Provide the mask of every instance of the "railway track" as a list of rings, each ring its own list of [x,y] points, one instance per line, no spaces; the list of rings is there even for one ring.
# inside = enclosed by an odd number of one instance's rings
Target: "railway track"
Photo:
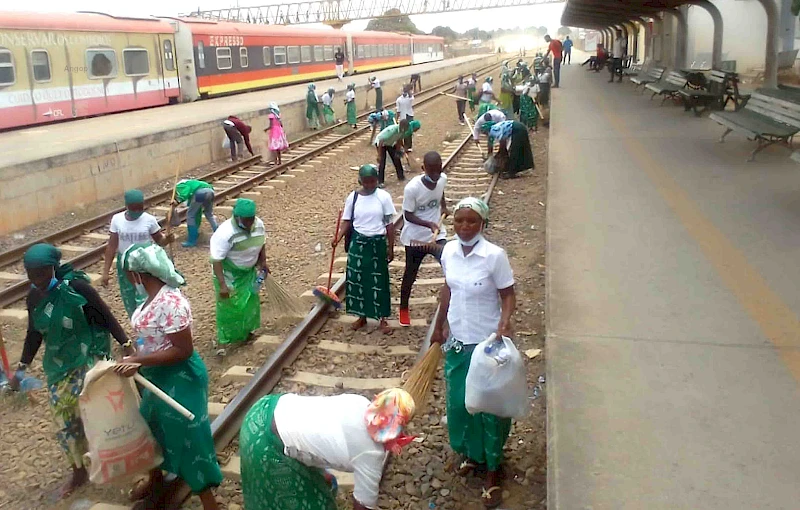
[[[220,211],[230,211],[230,205],[224,204],[248,193],[260,194],[259,187],[263,190],[271,190],[274,186],[286,184],[280,177],[289,179],[294,176],[292,172],[303,171],[303,165],[313,168],[311,164],[316,158],[324,158],[327,153],[365,136],[371,129],[366,119],[370,111],[358,115],[358,127],[342,134],[345,122],[338,123],[291,142],[289,151],[283,153],[281,165],[263,164],[259,155],[245,159],[198,177],[214,186],[216,209]],[[66,255],[65,260],[78,269],[85,269],[103,259],[111,216],[125,209],[118,208],[61,230],[0,253],[0,311],[25,298],[30,285],[21,263],[24,252],[32,245],[44,242],[56,245]],[[160,224],[164,225],[171,195],[171,189],[145,198],[145,208],[157,217]],[[420,106],[437,98],[442,90],[452,86],[452,79],[420,92],[416,106]],[[491,64],[477,70],[478,75],[485,75],[499,64]],[[181,220],[185,219],[186,209],[182,207],[176,211]]]

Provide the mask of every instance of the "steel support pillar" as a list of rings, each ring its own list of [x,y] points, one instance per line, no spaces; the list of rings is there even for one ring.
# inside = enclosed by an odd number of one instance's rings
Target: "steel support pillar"
[[[778,47],[778,38],[779,40],[778,28],[780,20],[779,10],[774,0],[758,0],[765,10],[767,18],[767,34],[765,60],[765,76],[764,87],[777,88],[777,77],[778,65],[777,61]]]

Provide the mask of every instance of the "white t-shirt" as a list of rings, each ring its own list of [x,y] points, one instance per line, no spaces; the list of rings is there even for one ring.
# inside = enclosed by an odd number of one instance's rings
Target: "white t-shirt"
[[[465,344],[478,344],[496,331],[501,317],[500,299],[498,289],[504,289],[514,285],[513,273],[505,250],[482,238],[473,248],[469,255],[464,256],[462,246],[458,240],[453,240],[447,243],[442,252],[441,261],[446,281],[451,293],[450,304],[447,317],[452,336]]]
[[[224,221],[213,234],[210,240],[210,261],[215,262],[220,262],[227,258],[235,265],[242,268],[250,268],[254,266],[265,243],[266,233],[262,219],[256,217],[252,228],[249,233],[234,224],[235,218]]]
[[[380,80],[376,77],[371,83],[373,88],[381,88]]]
[[[482,94],[479,101],[486,102],[491,101],[492,97],[493,90],[491,84],[485,81],[482,86]]]
[[[110,225],[110,232],[118,235],[119,241],[117,253],[122,254],[131,246],[138,243],[148,243],[152,241],[152,235],[162,230],[155,217],[145,212],[137,220],[133,221],[128,220],[125,216],[125,211],[113,215]]]
[[[391,221],[396,212],[391,195],[383,189],[377,189],[372,195],[359,195],[355,203],[355,209],[353,215],[353,200],[355,192],[351,192],[346,199],[342,219],[350,222],[355,217],[353,224],[356,231],[364,236],[371,237],[386,234],[386,227]]]
[[[613,58],[623,58],[625,49],[627,46],[627,40],[622,37],[618,37],[613,43],[613,55],[612,53]]]
[[[486,122],[484,116],[480,116],[476,121],[473,130],[473,139],[477,142],[480,138],[482,125]],[[500,110],[494,109],[496,110],[490,110],[486,112],[491,116],[493,122],[497,123],[505,121],[506,117],[504,113]]]
[[[405,119],[408,116],[414,116],[413,105],[414,97],[401,95],[396,101],[396,109],[398,113],[398,121]]]
[[[442,173],[433,190],[426,187],[422,180],[422,176],[416,176],[409,181],[404,190],[403,203],[403,210],[412,213],[422,220],[439,223],[441,215],[441,202],[447,181],[446,175]],[[432,240],[432,232],[429,228],[412,223],[406,219],[399,239],[404,246],[409,246],[412,241],[427,242]],[[435,240],[445,239],[447,234],[445,226],[443,224]]]
[[[327,92],[323,94],[322,99],[322,103],[326,106],[331,106],[333,101],[333,97],[328,93]]]
[[[333,468],[341,471],[354,473],[354,498],[368,508],[376,508],[384,461],[387,453],[383,445],[372,440],[366,428],[365,414],[370,402],[363,395],[345,394],[334,396],[302,396],[288,393],[280,398],[274,410],[274,419],[277,431],[284,445],[284,453],[308,466],[322,468]]]
[[[346,93],[346,97],[345,97],[347,102],[351,102],[351,101],[355,100],[355,92],[352,90],[348,90]]]

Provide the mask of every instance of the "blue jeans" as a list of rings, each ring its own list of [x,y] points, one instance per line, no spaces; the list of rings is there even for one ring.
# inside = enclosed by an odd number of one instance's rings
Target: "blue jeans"
[[[559,59],[554,59],[553,65],[554,75],[554,86],[557,87],[559,86],[560,78],[561,64],[561,60]]]
[[[199,226],[200,214],[201,209],[215,231],[218,225],[213,215],[214,197],[214,190],[210,188],[201,188],[196,191],[189,203],[187,214],[187,226]]]

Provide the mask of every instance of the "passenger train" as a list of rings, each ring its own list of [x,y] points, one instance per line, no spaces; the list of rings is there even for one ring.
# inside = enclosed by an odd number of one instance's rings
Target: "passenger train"
[[[334,55],[339,47],[345,54],[349,75],[443,59],[443,38],[380,32],[353,32],[212,21],[190,18],[126,18],[97,13],[47,14],[20,13],[0,13],[0,130],[182,102],[335,76]]]

